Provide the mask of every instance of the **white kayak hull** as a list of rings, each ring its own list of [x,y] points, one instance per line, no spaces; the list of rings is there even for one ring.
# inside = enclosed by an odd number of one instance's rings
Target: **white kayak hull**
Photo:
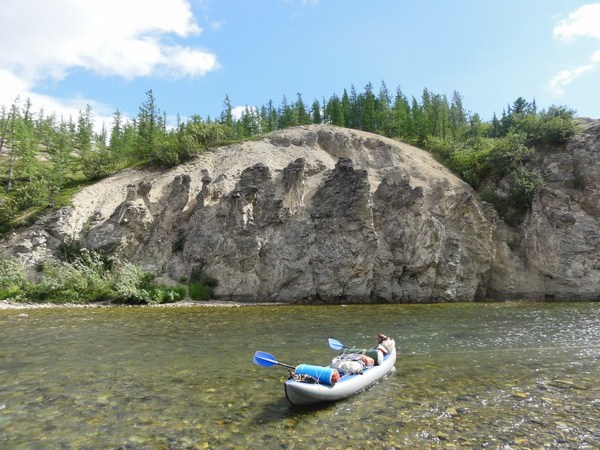
[[[348,375],[343,376],[335,385],[331,386],[323,384],[315,384],[291,380],[287,380],[284,384],[286,396],[291,403],[295,405],[306,405],[341,400],[365,389],[395,370],[396,354],[395,350],[387,355],[386,355],[381,365],[373,366],[366,369],[360,374]]]

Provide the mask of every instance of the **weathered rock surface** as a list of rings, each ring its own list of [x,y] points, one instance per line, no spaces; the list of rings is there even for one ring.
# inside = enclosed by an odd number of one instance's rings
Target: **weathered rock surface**
[[[261,140],[219,148],[175,169],[159,173],[129,170],[90,186],[75,197],[73,207],[55,212],[42,223],[19,232],[0,243],[0,253],[16,255],[32,264],[48,256],[66,239],[78,239],[88,248],[110,252],[140,263],[144,268],[177,280],[200,270],[220,281],[216,293],[220,299],[241,301],[322,302],[384,302],[469,301],[486,298],[511,299],[600,299],[599,201],[600,167],[600,122],[588,121],[583,130],[561,151],[539,155],[537,163],[547,182],[520,230],[511,230],[500,220],[490,204],[479,201],[474,191],[422,150],[380,136],[328,126],[299,127],[274,133]]]
[[[581,131],[569,141],[565,148],[537,154],[537,160],[532,163],[544,176],[545,186],[534,200],[531,210],[515,236],[511,240],[512,253],[499,257],[496,265],[499,270],[494,272],[489,287],[489,292],[492,297],[507,298],[517,295],[526,298],[554,300],[600,300],[600,121],[581,119]]]

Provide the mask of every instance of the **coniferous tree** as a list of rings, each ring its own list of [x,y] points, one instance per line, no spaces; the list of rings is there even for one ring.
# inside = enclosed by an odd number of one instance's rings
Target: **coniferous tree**
[[[378,97],[376,103],[375,130],[381,134],[388,137],[393,137],[395,130],[395,125],[393,111],[391,107],[391,99],[388,88],[383,80],[382,81]]]
[[[344,126],[350,128],[354,127],[353,126],[351,114],[351,110],[350,99],[346,89],[344,89],[343,94],[341,100],[342,111],[344,118]]]
[[[354,85],[351,85],[349,99],[350,117],[346,123],[348,127],[356,129],[362,129],[363,124],[362,119],[362,105],[360,96],[357,93]]]
[[[226,127],[227,131],[227,139],[238,139],[237,130],[234,121],[232,104],[231,103],[228,95],[226,95],[223,104],[223,109],[220,115],[220,123]]]
[[[232,106],[229,98],[227,94],[223,102],[223,110],[221,113],[221,123],[226,126],[228,127],[232,127],[233,123],[233,117]]]
[[[10,155],[15,157],[14,162],[15,177],[30,181],[35,174],[35,167],[38,143],[31,118],[31,115],[29,121],[23,117],[16,120],[12,155]]]
[[[415,138],[415,135],[410,105],[406,97],[401,90],[398,86],[394,102],[394,120],[395,118],[394,134],[401,138],[412,142]]]
[[[518,97],[514,102],[510,110],[513,115],[522,114],[528,114],[532,112],[533,110],[532,105],[523,98],[522,97]]]
[[[373,85],[369,82],[365,87],[365,91],[362,97],[361,105],[362,119],[362,130],[370,132],[374,132],[376,123],[375,110],[375,97],[373,91]]]
[[[36,123],[37,139],[46,150],[51,146],[51,141],[54,130],[56,127],[57,119],[56,112],[49,115],[45,115],[40,113],[38,116]]]
[[[17,101],[13,104],[8,114],[6,108],[2,109],[2,117],[9,123],[3,122],[2,129],[7,131],[4,135],[8,157],[8,166],[4,183],[7,194],[6,198],[0,199],[0,220],[10,219],[14,214],[33,206],[39,201],[41,185],[36,178],[40,164],[37,163],[38,135],[35,129],[35,123],[31,103],[29,99],[25,108],[19,110]]]
[[[75,145],[78,151],[81,166],[85,173],[87,167],[93,158],[92,152],[93,136],[93,114],[91,106],[87,104],[85,111],[79,111],[76,131],[75,136]]]
[[[241,127],[241,132],[242,138],[246,138],[250,137],[259,133],[260,129],[259,117],[256,113],[256,108],[246,106],[242,114],[239,122]]]
[[[462,97],[457,91],[453,91],[449,114],[449,122],[450,132],[453,139],[460,139],[465,132],[467,125],[467,115],[465,110],[463,106]]]
[[[427,88],[424,88],[422,94],[421,99],[420,110],[422,113],[421,120],[421,132],[420,141],[424,142],[424,136],[432,134],[432,128],[431,119],[433,115],[432,111],[432,107],[431,94]]]
[[[295,118],[294,107],[290,106],[285,95],[284,94],[282,101],[281,107],[279,108],[278,121],[278,128],[283,129],[295,125]]]
[[[31,124],[33,123],[33,117],[32,106],[33,106],[30,98],[28,97],[23,108],[23,118],[26,123]]]
[[[0,142],[0,152],[4,146],[9,147],[9,165],[5,184],[5,188],[7,191],[12,189],[14,173],[14,169],[17,156],[15,145],[15,136],[16,124],[21,118],[18,106],[19,99],[18,96],[12,105],[4,124],[2,135]]]
[[[266,105],[262,105],[260,108],[259,112],[259,116],[260,128],[264,133],[268,133],[273,130],[269,129],[268,115],[268,111]]]
[[[321,106],[318,100],[315,99],[312,104],[311,111],[312,123],[315,124],[321,124],[323,119],[322,120],[321,110]]]
[[[270,99],[268,103],[267,104],[267,115],[268,131],[273,131],[277,129],[279,118],[277,109],[275,108],[272,100]]]
[[[120,159],[125,159],[125,150],[123,140],[124,127],[122,114],[118,108],[113,115],[113,119],[109,141],[109,147],[110,151]]]
[[[10,111],[3,104],[0,108],[0,152],[2,152],[6,138],[6,136],[8,129],[10,117]]]
[[[478,113],[474,113],[474,114],[470,116],[469,120],[470,128],[470,136],[472,137],[476,137],[481,135],[482,125],[483,124],[481,118]]]
[[[156,104],[152,88],[146,92],[146,101],[142,103],[139,109],[137,127],[138,136],[137,143],[137,151],[141,160],[150,161],[155,159],[156,155],[160,129],[160,110]]]
[[[333,94],[326,106],[325,111],[325,115],[326,121],[334,125],[339,126],[344,126],[344,118],[342,109],[342,105],[341,101],[337,95]]]
[[[63,118],[57,129],[53,130],[50,148],[48,149],[49,161],[47,176],[49,186],[48,193],[48,205],[54,206],[56,197],[62,190],[67,180],[68,175],[74,172],[74,168],[73,149],[74,145],[73,132],[72,127]]]
[[[446,97],[438,94],[433,94],[430,98],[430,106],[428,112],[428,122],[430,125],[430,135],[440,138],[444,141],[446,140],[448,134],[449,118],[449,106]]]
[[[411,111],[412,121],[414,125],[414,141],[420,145],[424,144],[429,133],[429,128],[428,124],[427,117],[424,106],[419,105],[418,101],[413,96],[412,100]]]
[[[494,112],[491,124],[491,132],[490,137],[495,138],[499,137],[500,135],[500,129],[501,127],[500,122],[497,117],[496,113]]]
[[[299,93],[297,93],[297,101],[295,105],[295,109],[296,125],[306,125],[310,123],[310,117],[307,110],[305,105],[302,99],[302,95]]]

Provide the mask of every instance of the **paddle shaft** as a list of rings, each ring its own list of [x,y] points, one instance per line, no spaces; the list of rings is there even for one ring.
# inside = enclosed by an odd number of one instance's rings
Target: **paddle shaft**
[[[296,367],[286,364],[282,363],[276,360],[274,356],[266,352],[256,351],[253,360],[257,364],[268,367],[274,365],[278,365],[294,370]]]
[[[279,365],[289,369],[295,370],[295,367],[293,366],[278,362],[277,361],[277,365]]]

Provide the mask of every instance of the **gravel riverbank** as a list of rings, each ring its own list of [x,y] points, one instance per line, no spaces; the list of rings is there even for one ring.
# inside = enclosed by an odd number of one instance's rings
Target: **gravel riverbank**
[[[18,302],[7,300],[0,300],[0,310],[22,310],[33,309],[56,308],[94,308],[135,307],[192,307],[196,306],[209,307],[231,307],[254,306],[269,306],[280,305],[275,303],[247,303],[216,301],[204,301],[200,302],[190,301],[183,301],[171,303],[147,305],[134,305],[116,304],[108,302],[90,303],[79,304],[67,303],[60,304],[54,303],[44,303]]]

